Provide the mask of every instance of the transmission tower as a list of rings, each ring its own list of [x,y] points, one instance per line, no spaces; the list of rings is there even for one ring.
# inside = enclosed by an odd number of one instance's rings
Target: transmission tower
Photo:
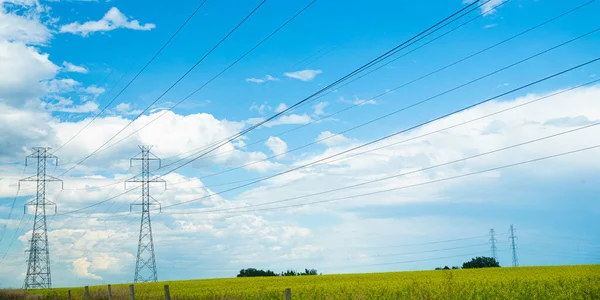
[[[50,148],[36,147],[31,155],[27,156],[25,162],[27,166],[29,159],[35,159],[37,164],[37,174],[20,180],[18,186],[19,190],[21,181],[32,182],[36,182],[37,186],[36,197],[26,203],[24,209],[26,214],[28,206],[34,206],[34,222],[32,235],[30,241],[30,246],[28,252],[28,265],[24,285],[24,289],[51,289],[51,278],[50,263],[46,219],[46,206],[54,206],[56,212],[56,204],[46,198],[46,182],[60,181],[62,180],[46,174],[46,165],[48,159],[55,159],[56,165],[58,164],[57,156],[47,153]]]
[[[516,240],[517,238],[514,233],[515,233],[515,231],[513,226],[511,223],[510,229],[510,233],[509,240],[511,241],[512,257],[512,266],[515,267],[519,265],[518,260],[516,250],[515,238]]]
[[[141,177],[135,177],[126,181],[129,182],[141,183],[142,191],[142,199],[141,203],[135,203],[131,205],[141,205],[142,211],[135,272],[134,282],[157,282],[157,272],[152,233],[150,210],[150,205],[158,205],[160,211],[160,203],[150,196],[150,183],[157,182],[164,182],[166,190],[166,182],[159,178],[150,178],[150,161],[155,160],[159,162],[160,169],[160,159],[150,153],[151,146],[139,146],[141,153],[130,160],[130,166],[132,166],[134,160],[141,160]]]
[[[497,240],[495,237],[495,230],[492,228],[489,233],[490,235],[491,253],[492,257],[497,261],[498,261],[497,254],[497,248],[496,244]]]

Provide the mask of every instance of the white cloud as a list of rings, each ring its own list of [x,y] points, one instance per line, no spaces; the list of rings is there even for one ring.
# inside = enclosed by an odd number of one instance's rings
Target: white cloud
[[[278,155],[279,158],[283,157],[283,155],[281,155],[287,151],[288,147],[285,141],[278,137],[270,136],[266,142],[265,143],[266,146],[271,150],[274,155]]]
[[[87,102],[83,104],[75,106],[71,106],[72,102],[73,101],[69,101],[68,104],[70,105],[57,105],[47,104],[47,107],[49,111],[55,111],[73,113],[87,113],[96,111],[98,108],[98,104],[94,102]],[[59,103],[62,104],[64,103]]]
[[[320,102],[314,106],[314,115],[319,116],[325,114],[324,109],[328,104],[328,102]]]
[[[280,178],[260,187],[246,192],[239,197],[249,203],[261,203],[269,199],[285,199],[340,187],[423,168],[546,136],[600,121],[600,111],[594,97],[600,94],[600,85],[547,99],[543,101],[421,138],[416,137],[426,134],[539,98],[545,95],[529,95],[510,101],[491,102],[417,129],[338,157],[335,161],[327,162],[288,174],[290,179]],[[566,178],[572,174],[587,174],[594,168],[600,167],[600,162],[595,161],[589,166],[590,159],[596,155],[591,151],[545,161],[541,171],[538,164],[525,165],[514,171],[509,169],[451,181],[380,194],[375,197],[361,197],[317,205],[276,211],[278,215],[284,211],[292,214],[305,213],[310,214],[353,209],[377,205],[398,205],[428,201],[444,201],[456,193],[466,186],[491,185],[501,180],[509,181],[515,175],[547,180],[551,177]],[[433,180],[554,154],[593,145],[593,136],[599,133],[600,126],[491,155],[405,176],[395,178],[349,190],[336,192],[335,198],[423,183]],[[354,147],[357,141],[349,142],[348,137],[334,138],[322,142],[330,147],[318,154],[305,156],[300,160],[293,163],[296,167]],[[331,199],[332,195],[321,195],[280,204],[276,206]],[[330,132],[322,132],[317,139],[321,139],[334,135]],[[368,150],[374,150],[369,153],[357,156],[352,155]],[[305,186],[311,186],[312,193],[305,192]],[[481,201],[473,198],[466,198],[462,201]],[[381,149],[374,149],[388,145]]]
[[[97,95],[101,94],[105,92],[105,89],[102,87],[98,87],[94,85],[83,88],[79,91],[90,94]]]
[[[285,103],[281,103],[276,107],[275,112],[275,113],[279,113],[286,110],[288,108],[286,104]]]
[[[255,83],[263,83],[269,81],[279,81],[279,79],[274,77],[270,75],[267,75],[263,78],[246,78],[247,83],[248,82]]]
[[[90,21],[83,23],[74,22],[60,27],[60,33],[69,33],[78,34],[85,37],[89,35],[90,33],[111,31],[120,28],[125,28],[135,30],[141,30],[146,31],[154,29],[156,24],[148,23],[141,25],[138,20],[133,20],[129,21],[128,18],[115,7],[113,7],[98,21]]]
[[[346,137],[342,134],[334,136],[335,135],[331,132],[329,131],[325,131],[320,133],[316,139],[321,144],[323,144],[329,147],[330,147],[347,144],[352,141],[351,139]]]
[[[251,111],[255,110],[259,112],[260,114],[264,114],[266,110],[267,111],[271,110],[271,108],[266,102],[260,105],[255,104],[257,103],[253,103],[251,107],[248,109]]]
[[[42,54],[35,48],[20,42],[10,42],[0,40],[0,57],[2,57],[2,63],[0,63],[0,98],[12,105],[23,106],[28,101],[36,99],[44,95],[47,91],[47,83],[44,81],[51,80],[60,69],[48,59],[48,54]]]
[[[493,23],[495,24],[488,24],[484,26],[484,29],[489,29],[497,26],[499,24]]]
[[[58,93],[69,92],[73,91],[75,87],[81,85],[81,83],[73,79],[69,78],[66,78],[62,79],[53,79],[48,82],[47,83],[47,91],[50,93]]]
[[[268,122],[263,125],[266,127],[271,127],[281,125],[305,124],[309,123],[313,120],[312,119],[309,115],[305,114],[300,115],[296,114],[293,114],[289,115],[284,115],[272,121]]]
[[[354,100],[348,100],[343,97],[341,97],[339,98],[341,102],[348,103],[361,106],[364,105],[374,105],[378,103],[373,99],[361,99],[357,97],[354,98]]]
[[[99,276],[92,273],[90,273],[89,269],[92,264],[93,263],[88,262],[86,258],[80,258],[73,261],[73,265],[74,271],[77,275],[81,277],[86,278],[97,280],[102,280],[102,277]]]
[[[78,66],[73,64],[69,62],[64,61],[62,70],[65,72],[69,72],[80,73],[84,74],[88,73],[88,69],[83,66]]]
[[[121,103],[116,106],[117,111],[124,113],[130,110],[130,108],[131,108],[129,103]]]
[[[304,70],[293,72],[288,72],[284,73],[285,76],[291,78],[307,82],[312,80],[318,75],[324,72],[321,71],[323,70],[310,70],[306,69],[308,70]]]
[[[35,7],[41,8],[38,3],[30,2],[32,3],[9,1],[0,1],[0,41],[18,42],[30,45],[45,45],[51,37],[52,35],[50,31],[39,19],[39,14],[35,12]],[[18,15],[13,13],[6,12],[4,5],[6,3],[12,3],[22,7],[27,11],[25,14]],[[34,11],[30,11],[32,7]]]

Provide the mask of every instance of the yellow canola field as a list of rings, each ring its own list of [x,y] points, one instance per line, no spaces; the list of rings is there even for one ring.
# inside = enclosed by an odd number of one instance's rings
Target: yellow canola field
[[[172,299],[232,300],[237,299],[284,299],[285,288],[291,288],[292,299],[345,299],[445,299],[570,299],[600,299],[600,265],[584,265],[580,266],[500,268],[484,269],[404,272],[339,275],[216,279],[160,282],[156,283],[135,284],[135,299],[164,299],[164,285],[169,284]],[[31,291],[30,293],[40,294],[43,298],[53,299],[54,292],[58,293],[59,299],[67,299],[67,291],[71,289],[72,299],[83,299],[83,287],[76,288],[55,289],[48,291]],[[112,285],[113,299],[129,299],[129,289],[127,285]],[[91,299],[107,299],[107,286],[95,286],[90,288]]]

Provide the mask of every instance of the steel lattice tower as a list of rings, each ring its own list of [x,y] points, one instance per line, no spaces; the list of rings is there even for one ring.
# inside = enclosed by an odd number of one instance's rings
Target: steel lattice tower
[[[492,228],[489,233],[490,235],[491,253],[492,257],[497,261],[498,261],[497,254],[497,248],[496,244],[497,240],[495,237],[495,230]]]
[[[24,289],[51,288],[51,280],[50,261],[47,230],[46,219],[46,206],[54,205],[56,210],[56,206],[54,202],[50,201],[46,198],[46,182],[57,181],[61,180],[46,174],[46,165],[48,159],[55,159],[57,165],[58,163],[57,157],[47,152],[51,148],[35,147],[31,155],[26,157],[25,163],[27,166],[29,158],[37,160],[37,174],[20,180],[19,185],[20,190],[20,182],[24,181],[37,183],[37,190],[36,197],[25,204],[25,211],[27,211],[27,206],[34,206],[34,222],[32,235],[30,241],[30,247],[28,251],[28,265],[24,285]]]
[[[142,193],[142,202],[131,205],[141,205],[142,211],[135,272],[134,282],[157,282],[157,272],[153,242],[150,209],[150,205],[161,205],[155,199],[150,196],[150,183],[155,182],[164,182],[166,187],[166,182],[159,178],[150,178],[150,161],[157,160],[160,168],[160,159],[150,153],[151,146],[138,146],[141,150],[140,157],[135,157],[130,160],[131,167],[134,160],[141,160],[141,177],[135,177],[125,182],[134,182],[141,183]]]
[[[513,226],[511,223],[510,230],[510,234],[509,239],[511,240],[512,258],[512,266],[514,267],[519,265],[517,256],[516,249],[515,239],[517,239],[517,238],[514,233],[515,233],[515,231]]]

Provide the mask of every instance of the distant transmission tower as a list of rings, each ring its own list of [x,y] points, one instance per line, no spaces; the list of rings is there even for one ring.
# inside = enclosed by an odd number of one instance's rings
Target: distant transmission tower
[[[166,187],[166,182],[158,178],[150,178],[150,161],[157,160],[160,168],[160,159],[150,153],[151,146],[138,146],[141,150],[140,157],[135,157],[130,160],[130,165],[133,166],[133,160],[141,160],[142,167],[141,178],[135,177],[125,182],[134,182],[142,184],[142,202],[131,205],[141,205],[142,211],[137,255],[134,282],[157,282],[157,272],[151,225],[150,209],[150,205],[161,205],[155,199],[150,196],[150,183],[155,182],[164,182]]]
[[[510,230],[510,234],[509,238],[511,242],[512,256],[512,266],[514,267],[519,265],[517,256],[516,249],[515,239],[517,239],[517,238],[514,233],[515,233],[515,231],[513,226],[511,223]]]
[[[27,206],[35,206],[33,231],[30,241],[30,247],[28,251],[28,265],[24,285],[24,289],[51,289],[51,278],[50,263],[46,219],[46,206],[54,205],[56,213],[56,206],[54,202],[50,201],[46,198],[46,182],[61,181],[61,180],[46,174],[46,165],[48,159],[55,159],[57,166],[58,162],[57,157],[47,152],[51,148],[35,147],[31,155],[27,156],[25,163],[27,165],[29,159],[35,159],[37,163],[37,174],[20,180],[18,189],[20,189],[20,181],[36,182],[37,186],[37,190],[36,197],[25,204],[25,211],[27,211]]]
[[[492,228],[489,233],[490,235],[491,253],[492,257],[497,261],[498,261],[497,254],[497,248],[496,244],[497,240],[495,237],[495,230]]]

